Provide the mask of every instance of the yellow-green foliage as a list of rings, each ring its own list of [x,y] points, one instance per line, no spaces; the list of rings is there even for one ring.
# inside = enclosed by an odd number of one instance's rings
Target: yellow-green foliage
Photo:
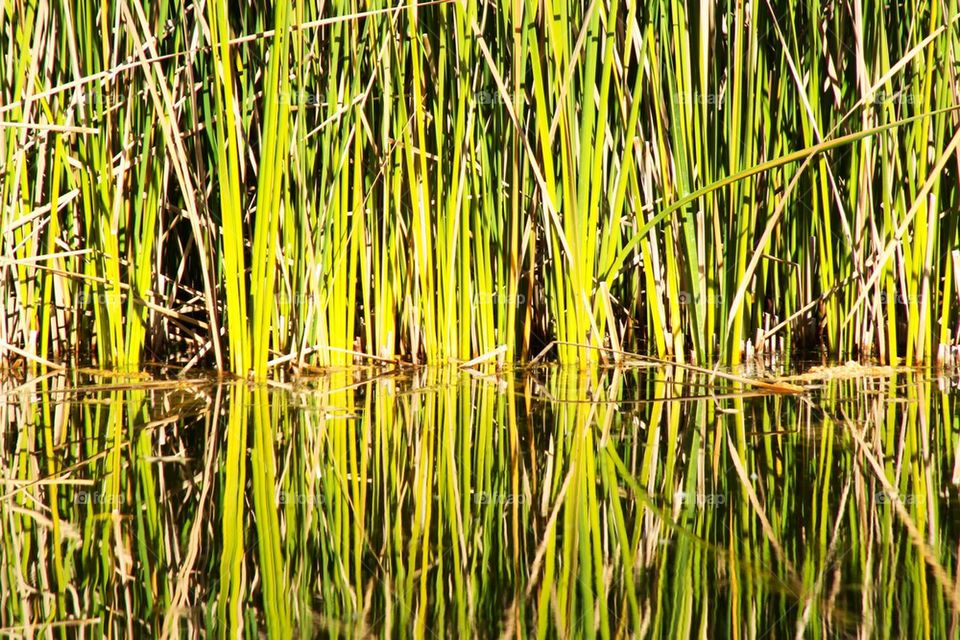
[[[413,5],[350,1],[269,3],[118,2],[9,0],[0,7],[0,286],[4,306],[0,359],[34,364],[97,361],[101,366],[136,368],[157,359],[264,378],[276,364],[343,366],[368,357],[419,363],[469,360],[502,348],[510,361],[529,360],[554,340],[561,362],[617,357],[595,347],[640,351],[704,363],[741,361],[748,349],[826,347],[833,356],[934,361],[956,342],[958,245],[958,9],[956,0],[910,4],[794,0],[712,3],[440,0]]]

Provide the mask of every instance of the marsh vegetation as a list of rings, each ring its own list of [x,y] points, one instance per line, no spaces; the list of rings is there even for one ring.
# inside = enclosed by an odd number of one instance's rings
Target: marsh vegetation
[[[505,362],[528,362],[555,339],[553,358],[570,365],[603,359],[601,346],[708,364],[735,364],[753,355],[822,349],[832,358],[866,357],[932,363],[953,360],[958,326],[958,16],[957,2],[885,3],[806,0],[700,3],[432,1],[413,5],[335,1],[228,5],[225,0],[97,3],[17,0],[0,8],[0,178],[2,328],[0,358],[8,365],[53,363],[136,369],[149,362],[208,367],[262,380],[278,367],[341,366],[375,358],[415,364],[466,361],[502,348]]]
[[[956,637],[960,632],[957,377],[960,331],[960,11],[959,2],[586,0],[280,1],[7,0],[0,13],[0,635],[19,637],[493,636],[498,637]]]

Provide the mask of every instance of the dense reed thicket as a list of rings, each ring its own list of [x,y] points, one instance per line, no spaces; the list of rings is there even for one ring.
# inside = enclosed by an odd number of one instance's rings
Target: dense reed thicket
[[[799,0],[732,2],[441,1],[410,4],[327,2],[116,2],[11,0],[0,7],[0,225],[2,232],[0,355],[6,363],[96,362],[102,366],[139,368],[149,361],[202,363],[263,378],[275,364],[339,366],[364,358],[425,362],[463,361],[496,351],[508,361],[530,360],[553,341],[563,363],[610,357],[626,349],[697,362],[737,363],[754,351],[825,347],[833,356],[928,361],[951,357],[958,324],[958,188],[960,16],[956,0],[915,3]]]

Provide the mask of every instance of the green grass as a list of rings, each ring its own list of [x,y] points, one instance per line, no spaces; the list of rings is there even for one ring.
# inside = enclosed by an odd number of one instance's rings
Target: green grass
[[[830,356],[933,363],[953,360],[958,337],[957,219],[958,15],[956,0],[909,6],[807,0],[689,5],[684,3],[435,1],[414,6],[350,1],[195,5],[173,0],[148,5],[13,0],[0,7],[0,289],[5,300],[0,355],[4,365],[88,364],[133,370],[158,361],[264,379],[279,365],[340,367],[377,358],[414,363],[464,362],[502,348],[508,361],[528,361],[555,339],[555,357],[568,364],[601,359],[603,346],[706,364],[736,364],[756,353],[826,350]]]

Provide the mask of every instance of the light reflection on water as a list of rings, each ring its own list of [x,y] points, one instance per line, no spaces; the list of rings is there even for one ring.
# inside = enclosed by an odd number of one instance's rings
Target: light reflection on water
[[[960,532],[957,397],[954,382],[928,371],[823,382],[799,396],[762,395],[730,383],[668,369],[573,371],[545,368],[511,375],[432,369],[395,377],[358,369],[298,383],[257,387],[204,380],[159,385],[51,377],[25,385],[7,382],[2,402],[0,628],[11,635],[250,635],[521,636],[682,637],[697,634],[755,637],[860,635],[955,636],[960,628],[957,555]]]

